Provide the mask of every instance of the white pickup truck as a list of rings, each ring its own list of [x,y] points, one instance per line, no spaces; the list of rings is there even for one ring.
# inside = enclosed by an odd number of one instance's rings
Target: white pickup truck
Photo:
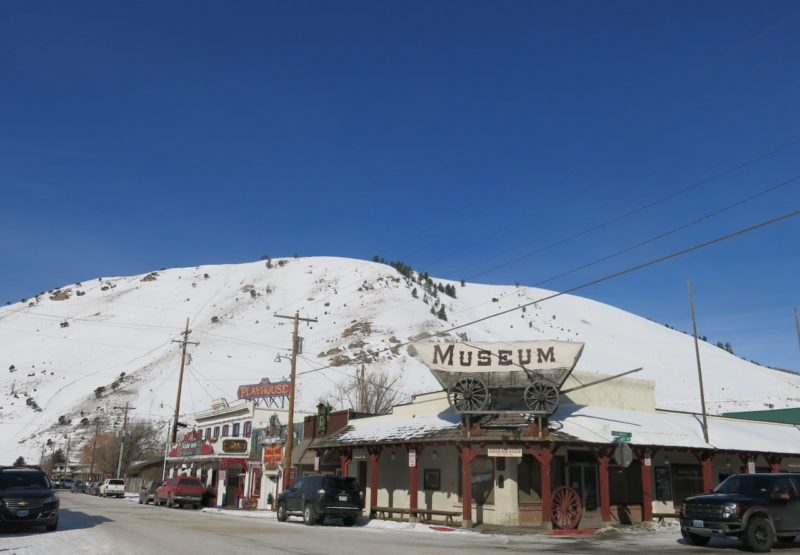
[[[125,482],[121,479],[107,479],[99,486],[99,496],[106,497],[115,496],[119,498],[124,497],[125,491]]]

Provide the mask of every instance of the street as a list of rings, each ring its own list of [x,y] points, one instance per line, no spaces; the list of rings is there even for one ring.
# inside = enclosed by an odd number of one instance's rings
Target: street
[[[675,528],[647,530],[612,531],[594,536],[555,537],[543,534],[482,534],[457,530],[451,532],[433,531],[429,526],[401,524],[363,519],[353,528],[345,528],[330,518],[327,525],[307,527],[296,517],[283,524],[276,521],[273,513],[252,513],[241,516],[141,505],[130,499],[106,499],[60,491],[62,509],[58,532],[46,533],[39,529],[3,531],[0,535],[0,551],[3,555],[118,554],[250,554],[254,553],[297,554],[349,554],[372,553],[387,555],[474,553],[644,553],[726,553],[742,551],[740,543],[730,540],[713,540],[708,548],[697,548],[684,544]],[[777,552],[796,551],[793,547],[775,546]]]

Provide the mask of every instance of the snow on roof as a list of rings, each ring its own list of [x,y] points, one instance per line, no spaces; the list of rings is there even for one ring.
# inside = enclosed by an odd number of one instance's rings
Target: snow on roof
[[[423,437],[447,429],[457,429],[460,425],[460,416],[449,410],[433,416],[406,418],[399,418],[395,415],[391,414],[380,416],[351,420],[349,426],[342,432],[335,434],[336,441],[347,443],[387,442],[408,440]]]
[[[609,443],[615,441],[612,432],[627,432],[631,434],[630,444],[672,447],[705,448],[724,450],[749,451],[776,453],[800,453],[800,429],[793,425],[747,421],[717,417],[708,417],[709,443],[704,442],[701,416],[689,413],[657,412],[640,412],[594,406],[562,405],[549,421],[551,430],[566,434],[578,440],[595,443]]]
[[[596,406],[574,405],[562,405],[550,419],[551,439],[569,439],[599,444],[609,444],[615,441],[614,432],[631,433],[630,445],[761,452],[787,454],[800,452],[800,428],[790,425],[748,421],[709,416],[709,443],[704,442],[701,416],[697,414],[660,411],[654,412],[643,412]],[[391,414],[354,420],[342,431],[324,439],[325,443],[347,444],[386,443],[399,442],[436,436],[443,432],[458,430],[460,426],[460,417],[450,409],[433,416],[406,418]]]

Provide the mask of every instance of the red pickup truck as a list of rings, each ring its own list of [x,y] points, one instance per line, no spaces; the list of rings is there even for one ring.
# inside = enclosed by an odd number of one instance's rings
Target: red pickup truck
[[[165,505],[168,507],[172,507],[176,505],[182,508],[185,505],[191,505],[193,509],[199,508],[204,491],[204,487],[199,479],[195,477],[175,477],[167,480],[159,487],[156,490],[154,497],[154,505]]]

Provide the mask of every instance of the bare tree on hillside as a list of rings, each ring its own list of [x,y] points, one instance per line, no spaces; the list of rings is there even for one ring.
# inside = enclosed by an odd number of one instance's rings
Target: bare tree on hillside
[[[129,423],[125,436],[125,442],[122,460],[122,472],[123,476],[128,474],[128,470],[134,462],[163,456],[163,436],[158,424],[147,420],[134,420]],[[116,474],[122,438],[122,429],[117,432],[107,432],[98,434],[94,457],[94,464],[95,472]],[[92,441],[90,439],[81,451],[81,459],[84,464],[91,464]]]
[[[365,412],[372,414],[386,414],[391,412],[393,406],[406,401],[409,397],[398,389],[401,382],[400,375],[377,371],[367,370],[364,377],[366,394],[365,399]],[[360,410],[360,383],[357,377],[347,378],[336,384],[332,397],[337,407],[348,408],[358,411]]]

